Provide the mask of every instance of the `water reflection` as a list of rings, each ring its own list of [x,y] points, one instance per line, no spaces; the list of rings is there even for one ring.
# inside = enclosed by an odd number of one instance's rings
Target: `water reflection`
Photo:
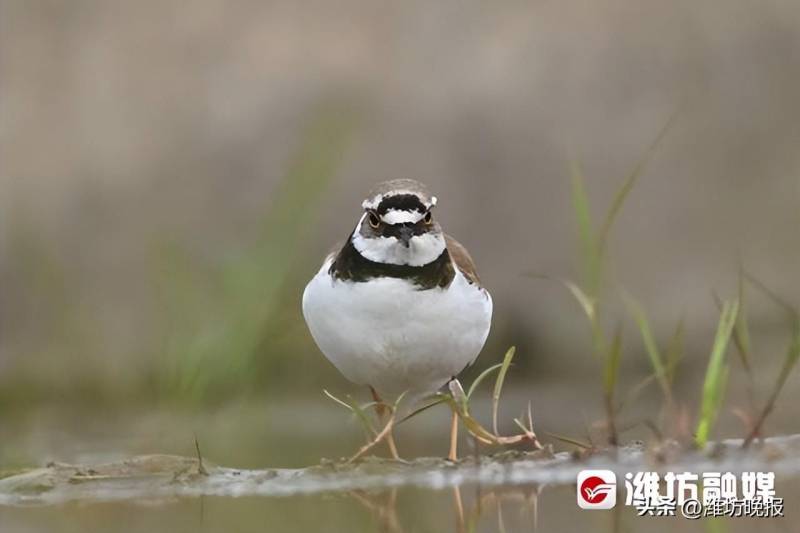
[[[503,533],[509,530],[506,516],[514,516],[511,521],[514,531],[537,531],[538,519],[538,502],[542,487],[538,485],[504,487],[488,489],[480,486],[473,488],[452,487],[452,530],[456,533],[475,532],[481,522],[494,524],[493,530]],[[349,492],[349,496],[370,512],[377,525],[376,531],[383,533],[405,533],[411,530],[404,528],[401,514],[398,510],[398,488],[389,491],[371,492],[358,490]],[[413,514],[405,519],[410,523],[414,518]],[[442,509],[443,516],[446,510]]]
[[[715,523],[717,529],[709,530],[709,521],[692,521],[680,518],[638,517],[634,511],[619,506],[613,511],[581,511],[576,507],[574,486],[539,485],[489,486],[468,484],[457,488],[426,489],[417,487],[404,487],[370,490],[365,489],[286,496],[243,495],[238,497],[209,495],[195,497],[175,496],[164,498],[134,498],[109,501],[83,500],[31,507],[17,506],[0,506],[0,529],[3,533],[65,531],[96,533],[150,533],[164,531],[172,533],[228,533],[321,531],[374,532],[388,533],[443,532],[467,533],[480,532],[569,532],[574,531],[670,533],[676,530],[697,533],[715,531],[730,533],[751,533],[757,525],[759,533],[782,533],[794,530],[795,522],[790,508],[785,520],[758,520],[733,519]],[[777,486],[779,494],[794,502],[800,492],[800,486],[795,482]]]

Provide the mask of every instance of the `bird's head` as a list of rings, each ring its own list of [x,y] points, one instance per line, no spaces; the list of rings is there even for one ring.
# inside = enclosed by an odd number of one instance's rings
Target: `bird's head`
[[[385,182],[377,186],[362,203],[364,211],[351,237],[353,245],[360,255],[369,260],[377,263],[414,266],[424,266],[436,260],[445,251],[445,239],[441,228],[435,218],[432,211],[437,202],[437,198],[431,195],[423,184],[412,180],[402,179]]]

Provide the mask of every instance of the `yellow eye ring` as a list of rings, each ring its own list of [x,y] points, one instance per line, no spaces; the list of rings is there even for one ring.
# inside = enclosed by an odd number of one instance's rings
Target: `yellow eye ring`
[[[368,215],[368,220],[371,227],[377,229],[380,225],[380,220],[378,216],[373,212],[369,212]]]
[[[423,219],[423,220],[426,225],[430,225],[432,222],[432,213],[429,211],[427,211],[424,216]]]

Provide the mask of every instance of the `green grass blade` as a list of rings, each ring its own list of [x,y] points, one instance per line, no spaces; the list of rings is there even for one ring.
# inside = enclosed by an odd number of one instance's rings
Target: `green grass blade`
[[[370,420],[369,416],[363,408],[354,400],[348,396],[349,404],[352,410],[355,414],[368,434],[376,435],[377,431]]]
[[[703,385],[700,416],[695,436],[695,442],[698,448],[703,448],[706,444],[722,403],[727,372],[725,355],[738,314],[739,304],[738,300],[724,302]]]
[[[796,320],[798,316],[796,309],[792,305],[787,302],[774,291],[768,287],[756,277],[749,273],[745,272],[744,275],[747,281],[771,300],[778,306],[781,307],[792,320]]]
[[[553,281],[560,283],[566,288],[581,307],[589,322],[591,330],[593,349],[595,355],[599,357],[605,357],[606,353],[606,344],[605,335],[601,325],[598,319],[598,311],[595,299],[575,283],[568,280],[541,275],[531,274],[527,274],[531,277]]]
[[[800,358],[800,323],[795,323],[791,342],[786,355],[783,366],[775,386],[776,391],[779,392],[783,387],[788,377]]]
[[[469,414],[469,405],[467,396],[459,380],[455,378],[449,381],[447,385],[449,392],[449,397],[458,408],[460,413],[465,416]]]
[[[436,399],[416,409],[404,417],[397,423],[398,425],[414,417],[431,408],[446,402],[448,401],[448,397],[446,395],[442,395]]]
[[[495,443],[497,440],[497,435],[493,434],[484,428],[468,411],[464,410],[463,405],[456,399],[455,394],[445,395],[445,400],[453,411],[457,413],[460,419],[469,432],[476,438],[486,443]]]
[[[646,352],[653,368],[656,378],[667,400],[671,398],[671,391],[667,377],[664,361],[653,335],[649,321],[643,309],[640,304],[628,295],[624,295],[624,301],[635,321],[642,337],[645,347]]]
[[[496,371],[502,367],[504,363],[497,363],[484,370],[471,384],[466,395],[467,400],[469,400],[477,388],[483,380],[489,376],[492,372]]]
[[[375,436],[377,433],[368,416],[362,407],[357,404],[352,398],[348,397],[348,401],[340,399],[328,391],[323,388],[323,392],[328,398],[352,412],[359,420],[367,434]]]
[[[593,322],[596,315],[596,308],[594,299],[587,294],[579,285],[569,280],[534,273],[530,273],[526,276],[559,283],[564,286],[578,303],[586,316]]]
[[[715,413],[719,413],[722,407],[727,389],[729,381],[730,367],[727,363],[722,368],[722,373],[720,379],[719,389],[716,394],[714,398],[716,402],[714,406]]]
[[[576,284],[567,280],[560,280],[581,306],[588,319],[593,322],[596,316],[596,307],[593,299]]]
[[[513,421],[522,431],[526,433],[531,431],[531,429],[526,426],[520,419],[514,417]]]
[[[752,373],[752,368],[750,362],[749,334],[747,330],[747,324],[745,316],[745,312],[742,287],[740,283],[739,294],[739,298],[740,306],[739,315],[733,329],[732,336],[732,341],[744,369],[751,383],[753,378]],[[722,300],[716,292],[712,292],[712,296],[715,302],[717,309],[721,313],[723,304]]]
[[[789,376],[800,359],[800,316],[795,308],[785,302],[759,281],[751,276],[748,279],[785,310],[791,323],[792,331],[791,340],[786,353],[782,367],[765,406],[761,411],[743,445],[745,449],[758,436],[765,421],[774,408],[778,397],[784,386]]]
[[[618,372],[622,349],[622,327],[620,323],[616,329],[611,345],[608,351],[605,355],[604,372],[604,401],[606,413],[606,423],[608,431],[608,441],[611,446],[616,446],[618,443],[618,435],[616,418],[615,400],[614,398],[618,376]]]
[[[677,109],[670,117],[651,144],[629,174],[622,186],[617,192],[609,210],[598,233],[596,244],[597,248],[598,261],[601,261],[605,253],[609,236],[614,223],[628,196],[646,167],[654,155],[661,142],[671,128],[681,110]]]
[[[604,367],[604,385],[606,394],[610,397],[612,397],[617,384],[619,367],[621,358],[622,348],[622,329],[621,324],[615,329],[615,334],[606,359]]]
[[[399,406],[402,401],[406,396],[408,393],[408,391],[405,391],[399,395],[393,404],[392,409],[395,413]]]
[[[329,398],[341,406],[347,409],[352,412],[353,412],[353,410],[351,406],[346,402],[342,400],[335,396],[327,390],[323,389],[323,393]]]
[[[159,373],[159,388],[163,394],[198,402],[215,397],[219,394],[247,392],[272,375],[272,371],[286,363],[285,357],[292,351],[275,346],[274,338],[283,336],[279,330],[295,317],[290,311],[305,280],[299,280],[296,265],[302,260],[303,248],[295,244],[305,241],[314,230],[318,209],[341,166],[344,154],[356,130],[358,114],[347,102],[325,101],[310,113],[288,164],[286,173],[267,197],[247,251],[242,253],[225,253],[223,261],[204,261],[183,250],[178,254],[157,252],[153,274],[159,282],[165,274],[163,295],[166,312],[163,345],[165,354],[159,358],[165,369]]]
[[[498,433],[498,421],[499,401],[505,378],[515,353],[516,348],[512,345],[506,353],[497,377],[496,380],[493,393],[493,404],[492,408],[493,416],[493,429],[496,436]]]
[[[790,344],[781,374],[782,377],[786,371],[790,371],[797,362],[798,357],[800,357],[800,314],[795,307],[784,300],[760,281],[751,275],[745,273],[745,276],[753,285],[770,298],[773,302],[784,310],[791,325],[792,331],[792,340]]]
[[[594,447],[590,444],[584,442],[574,438],[562,435],[548,432],[543,432],[548,436],[557,440],[573,445],[582,449],[590,450]]]
[[[601,267],[598,255],[597,241],[595,237],[588,197],[582,170],[579,162],[573,161],[571,167],[572,201],[581,249],[585,282],[594,296],[599,288],[601,276]]]
[[[625,396],[616,407],[616,412],[622,412],[626,406],[630,405],[633,401],[637,399],[641,392],[645,390],[650,384],[656,381],[656,376],[652,373],[640,381],[633,387],[629,389]]]

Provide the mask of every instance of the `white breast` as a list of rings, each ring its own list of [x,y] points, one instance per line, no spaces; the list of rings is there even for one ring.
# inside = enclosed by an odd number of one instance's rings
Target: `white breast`
[[[488,292],[470,283],[458,272],[449,287],[421,290],[405,280],[393,278],[379,278],[365,282],[336,281],[328,273],[331,261],[327,261],[307,286],[303,296],[303,312],[312,335],[320,349],[345,377],[356,383],[375,387],[381,394],[394,395],[407,391],[415,395],[433,392],[475,360],[483,346],[490,329],[492,302]]]

